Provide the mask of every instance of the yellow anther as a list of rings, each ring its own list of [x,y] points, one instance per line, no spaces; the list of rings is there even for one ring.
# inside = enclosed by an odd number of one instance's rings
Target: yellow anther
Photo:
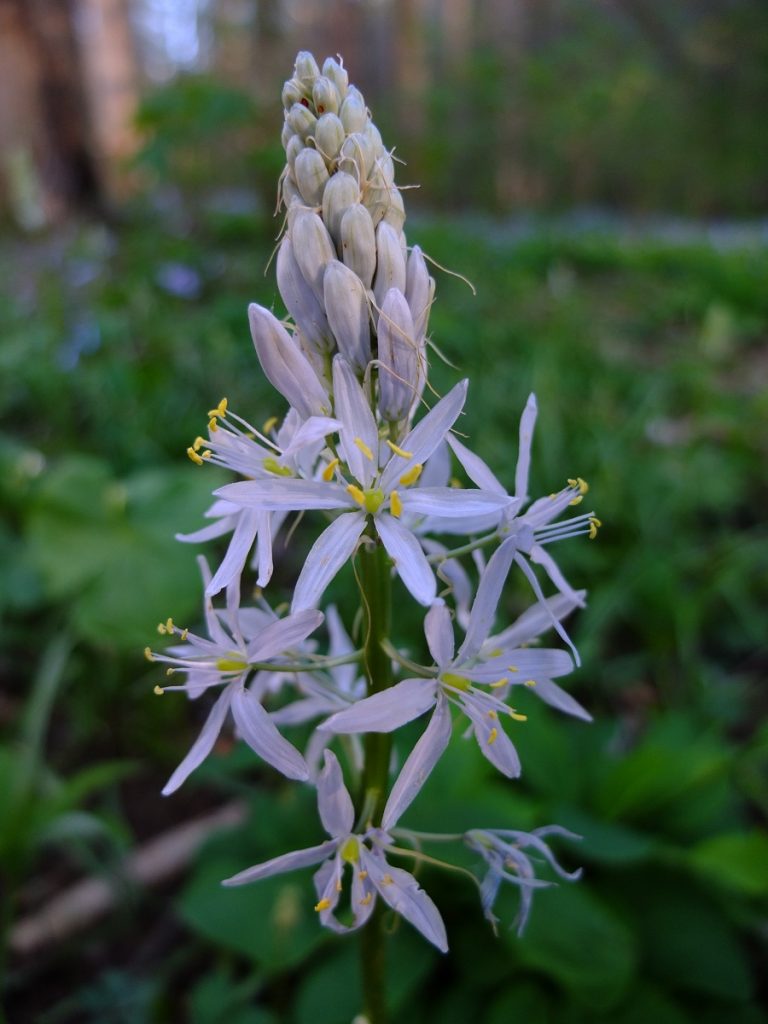
[[[534,687],[537,685],[536,680],[532,679],[529,679],[524,682],[524,685],[530,688]]]
[[[194,448],[195,447],[190,446],[186,450],[187,455],[192,461],[198,465],[203,465],[203,460],[197,453]]]
[[[390,510],[393,516],[400,519],[403,510],[402,501],[397,491],[392,491],[390,494]]]
[[[182,632],[180,637],[182,641],[186,641],[188,637],[189,632],[189,628],[185,628]]]
[[[276,416],[272,416],[267,419],[264,423],[262,427],[262,432],[265,434],[269,434],[274,428],[277,424],[280,419]]]
[[[488,657],[493,658],[500,657],[503,653],[503,648],[496,648],[489,652]]]
[[[495,743],[498,737],[498,729],[495,727],[490,730],[487,740],[488,745]]]
[[[206,450],[202,452],[202,459],[206,460],[211,458],[212,457],[212,453],[210,450]]]
[[[367,870],[361,870],[358,877],[362,880],[364,880],[368,877],[368,873]]]
[[[165,635],[167,631],[166,628],[165,624],[161,622],[161,623],[158,624],[157,628],[157,632],[162,635]]]
[[[158,696],[163,695],[165,691],[164,690],[161,686],[157,685],[153,688],[153,693]]]
[[[369,892],[368,894],[359,900],[359,904],[363,906],[368,906],[371,902],[373,898],[373,893]]]
[[[503,677],[498,680],[489,684],[489,687],[493,689],[499,688],[505,685],[508,681],[506,677]]]
[[[407,451],[395,444],[391,441],[387,439],[386,443],[393,453],[403,458],[408,459],[413,458],[413,453]]]
[[[170,634],[174,632],[174,624],[172,618],[168,617],[166,621],[165,626],[166,632]]]
[[[147,661],[154,662],[155,658],[149,646],[144,647],[144,655]]]
[[[551,500],[553,500],[559,496],[555,493],[550,493],[547,497]]]
[[[219,429],[216,417],[212,417],[208,423],[208,428],[211,432],[215,432]]]
[[[346,490],[357,504],[363,507],[366,501],[366,497],[363,491],[355,485],[349,484],[346,488]]]
[[[583,501],[583,497],[580,495],[578,495],[569,502],[569,506],[574,506],[579,505]]]
[[[462,484],[460,480],[453,476],[450,480],[450,487],[456,489],[462,489]]]
[[[386,873],[382,878],[381,883],[383,885],[390,885],[394,884],[394,880],[390,874]]]
[[[520,670],[517,666],[511,665],[507,667],[507,671],[511,672],[512,673],[516,673]]]
[[[334,458],[325,468],[322,473],[322,479],[326,482],[330,482],[333,478],[335,470],[338,465],[340,460],[338,458]]]
[[[494,719],[494,720],[498,718],[498,713],[494,710],[489,710],[487,713],[489,718]]]
[[[331,906],[331,901],[327,898],[322,898],[314,907],[315,912],[320,912],[330,908]]]
[[[598,530],[602,525],[602,522],[594,516],[589,518],[589,539],[593,540],[596,538]]]
[[[512,719],[519,722],[525,722],[528,720],[528,716],[523,714],[517,713],[514,709],[510,709],[509,714]]]
[[[568,485],[573,488],[577,488],[582,496],[588,492],[589,486],[587,482],[581,477],[569,478],[567,481]]]
[[[416,463],[404,474],[399,479],[400,484],[404,486],[408,486],[416,482],[419,478],[423,469],[423,465],[419,463]]]
[[[369,461],[374,461],[374,456],[372,450],[360,437],[357,437],[353,440],[355,445]]]
[[[337,880],[335,884],[335,889],[338,894],[342,891],[342,883],[340,879],[337,879]]]
[[[202,436],[198,436],[193,443],[192,448],[196,452],[208,442]]]
[[[208,411],[208,417],[218,417],[222,418],[226,415],[228,404],[227,398],[222,398],[217,407]]]
[[[165,671],[166,677],[170,677],[174,675],[176,670],[172,667],[168,667]]]
[[[356,863],[359,858],[359,842],[355,836],[350,836],[342,846],[339,851],[341,859],[349,863]]]

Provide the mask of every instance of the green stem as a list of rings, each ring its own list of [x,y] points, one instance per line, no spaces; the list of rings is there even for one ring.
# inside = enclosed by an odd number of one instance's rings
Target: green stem
[[[364,618],[364,637],[363,664],[367,680],[367,692],[369,696],[387,689],[393,682],[391,661],[383,646],[390,633],[392,596],[389,557],[379,541],[361,548],[359,564],[359,582]],[[365,1013],[369,1024],[386,1024],[387,1016],[385,993],[386,981],[384,908],[379,900],[371,917],[361,933],[362,976]],[[380,825],[387,795],[391,746],[391,736],[387,733],[367,733],[364,738],[364,762],[360,808],[366,808],[372,825]]]

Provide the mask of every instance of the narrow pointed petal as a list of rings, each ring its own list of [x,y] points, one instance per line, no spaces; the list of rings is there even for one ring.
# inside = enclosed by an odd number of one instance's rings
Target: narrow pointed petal
[[[351,654],[355,649],[335,605],[331,605],[326,608],[326,626],[329,636],[329,646],[328,653],[331,658],[337,658]],[[356,664],[337,666],[333,672],[334,680],[341,691],[345,693],[351,693],[352,687],[360,672],[360,667]]]
[[[404,680],[393,687],[358,701],[350,707],[333,715],[319,727],[323,731],[345,733],[390,732],[420,716],[436,702],[436,681],[427,679],[414,678]]]
[[[259,513],[252,510],[241,510],[226,553],[223,560],[206,589],[206,594],[213,596],[220,592],[235,577],[241,573],[257,534],[259,523]]]
[[[460,518],[486,515],[501,511],[509,506],[511,500],[505,495],[499,495],[475,489],[462,489],[447,487],[417,487],[402,491],[401,497],[404,510],[413,514],[446,518]]]
[[[337,844],[334,840],[330,840],[316,846],[284,854],[257,865],[251,867],[222,881],[222,886],[233,887],[250,883],[275,875],[289,872],[301,868],[315,865],[332,856],[335,851]]]
[[[258,570],[257,583],[259,587],[266,587],[272,577],[273,569],[273,551],[272,546],[273,526],[272,519],[274,514],[267,512],[257,512],[258,522],[257,534],[258,538],[257,557],[257,566]],[[276,515],[277,529],[283,518]]]
[[[213,493],[239,506],[253,508],[265,511],[295,511],[307,509],[328,510],[349,507],[353,502],[342,486],[336,484],[291,478],[242,481],[226,485]]]
[[[515,475],[515,496],[523,503],[527,500],[528,480],[531,455],[531,446],[537,415],[537,402],[533,392],[529,397],[520,421],[519,434],[519,451]]]
[[[345,563],[351,558],[359,538],[365,526],[365,516],[361,511],[341,514],[318,538],[309,553],[296,583],[292,605],[292,613],[314,607],[320,600],[326,588]]]
[[[390,459],[382,476],[381,484],[385,491],[395,486],[398,479],[414,463],[425,463],[442,441],[460,414],[466,399],[468,380],[463,380],[438,402],[406,436],[400,444],[400,448],[412,454],[410,459],[395,455]]]
[[[263,628],[260,632],[249,644],[247,651],[250,662],[266,661],[293,648],[313,632],[323,622],[323,614],[319,611],[307,609],[272,622]]]
[[[436,583],[433,571],[428,562],[419,543],[411,532],[393,517],[385,514],[380,514],[374,521],[376,529],[387,552],[394,561],[396,571],[409,591],[418,602],[425,606],[431,605],[436,596]]]
[[[473,725],[476,739],[481,752],[502,774],[509,778],[517,778],[521,773],[521,763],[514,746],[505,731],[498,717],[492,717],[484,711],[480,703],[473,700],[469,698],[462,701],[462,705]]]
[[[529,642],[551,628],[553,618],[560,622],[577,607],[585,606],[586,590],[575,591],[576,602],[560,593],[549,598],[543,603],[537,602],[520,615],[516,621],[500,633],[488,639],[488,645],[492,647],[506,647],[513,648]]]
[[[411,874],[406,871],[390,866],[383,856],[373,854],[364,849],[361,852],[361,860],[373,884],[386,903],[419,931],[422,935],[442,952],[447,952],[448,946],[445,927],[437,907]]]
[[[458,653],[458,661],[467,660],[477,655],[492,628],[501,594],[516,552],[514,539],[510,538],[502,543],[491,557],[481,577],[476,596],[471,611],[465,639]]]
[[[321,441],[328,435],[337,431],[341,428],[341,422],[337,419],[318,416],[312,416],[299,427],[288,446],[282,451],[282,457],[286,458],[296,453],[304,447]]]
[[[571,654],[561,649],[525,648],[503,650],[501,655],[461,670],[468,676],[479,681],[491,682],[508,673],[512,682],[522,683],[530,679],[538,681],[568,674],[574,670]]]
[[[350,833],[354,823],[354,810],[352,801],[344,783],[341,767],[335,755],[327,749],[324,755],[324,766],[317,781],[318,809],[323,826],[330,835],[336,837]]]
[[[483,460],[464,445],[453,434],[448,434],[447,441],[462,466],[471,480],[480,488],[501,495],[506,495],[506,490]]]
[[[444,601],[438,599],[431,607],[425,616],[424,625],[425,635],[430,652],[437,666],[442,668],[453,660],[454,650],[454,632],[450,612]]]
[[[335,410],[343,425],[340,440],[340,446],[343,457],[353,475],[364,488],[369,487],[376,469],[379,441],[376,423],[365,395],[352,369],[342,355],[336,355],[333,364],[333,371]],[[374,458],[369,458],[355,441],[360,441]]]
[[[533,688],[535,694],[552,707],[572,716],[588,722],[593,720],[589,712],[567,692],[551,680],[542,679],[538,681],[536,687]]]
[[[525,576],[532,588],[537,599],[546,610],[550,610],[537,578],[533,570],[524,557],[516,552],[514,560]],[[564,628],[552,613],[551,618],[552,625],[558,634],[571,649],[577,668],[581,665],[581,661],[578,651]]]
[[[226,515],[219,518],[214,522],[196,531],[185,534],[179,533],[175,534],[175,540],[185,543],[202,543],[212,539],[215,539],[231,531],[235,525],[236,517],[241,513],[238,508],[235,516],[230,515]]]
[[[392,789],[385,808],[382,820],[382,829],[387,830],[394,827],[420,791],[448,745],[452,730],[452,720],[448,701],[440,694],[434,712],[427,727],[408,757]]]
[[[288,778],[304,781],[309,777],[308,768],[301,754],[280,734],[267,713],[261,705],[247,689],[237,688],[232,700],[232,713],[239,731],[246,743],[261,757]]]
[[[203,762],[210,753],[218,737],[229,709],[232,697],[232,687],[226,687],[216,700],[198,737],[185,757],[173,773],[162,791],[162,796],[168,796],[177,790],[194,770]]]

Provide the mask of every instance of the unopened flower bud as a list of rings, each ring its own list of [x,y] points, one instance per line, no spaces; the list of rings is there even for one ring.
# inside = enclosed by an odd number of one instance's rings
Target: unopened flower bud
[[[387,205],[383,220],[387,223],[394,227],[397,232],[402,236],[402,229],[406,218],[404,203],[401,194],[397,188],[392,187],[388,190],[387,201]]]
[[[318,119],[315,131],[315,144],[318,150],[328,162],[333,161],[338,155],[345,138],[344,126],[338,116],[334,113],[325,113]]]
[[[337,113],[341,104],[341,98],[335,84],[328,78],[324,76],[320,76],[314,83],[312,93],[314,105],[318,117],[325,113]]]
[[[281,194],[284,205],[288,208],[295,204],[303,204],[302,198],[295,181],[291,174],[285,174],[282,180],[281,187]]]
[[[401,293],[405,293],[406,283],[406,267],[401,244],[401,235],[392,225],[382,221],[376,229],[376,240],[377,262],[373,288],[377,305],[381,308],[385,295],[392,289],[396,289]]]
[[[347,133],[363,131],[368,121],[368,114],[362,95],[351,86],[340,108],[339,115]]]
[[[381,416],[386,420],[399,421],[406,419],[421,388],[423,373],[422,361],[414,337],[414,325],[404,294],[396,288],[391,288],[384,297],[378,323],[379,393],[378,405]]]
[[[298,155],[295,162],[294,175],[302,197],[309,206],[319,206],[322,200],[324,188],[330,177],[324,159],[316,149],[304,148]]]
[[[300,103],[293,105],[286,116],[286,121],[290,128],[305,141],[309,135],[314,133],[317,120],[308,108]]]
[[[331,176],[324,190],[322,200],[322,213],[324,222],[334,241],[339,252],[341,252],[341,221],[346,210],[360,201],[360,190],[356,178],[340,170]]]
[[[326,314],[340,352],[359,374],[364,370],[371,358],[369,305],[366,291],[359,277],[339,261],[332,261],[326,269],[324,280],[324,297]]]
[[[366,208],[359,203],[348,208],[342,218],[340,227],[342,258],[344,264],[357,274],[366,289],[371,287],[377,260],[375,235],[372,218]]]
[[[364,129],[364,134],[367,136],[373,147],[374,153],[377,158],[383,155],[384,151],[382,136],[374,123],[369,120]]]
[[[347,93],[348,83],[348,75],[342,64],[333,58],[328,57],[323,63],[322,74],[331,80],[335,85],[342,100],[342,102]]]
[[[292,78],[285,82],[282,91],[282,100],[284,108],[288,111],[295,104],[300,103],[308,97],[307,91],[303,89],[301,85],[297,80]]]
[[[295,63],[294,76],[305,87],[311,91],[315,81],[320,75],[320,70],[313,55],[307,51],[300,51],[297,55]]]
[[[348,173],[356,175],[361,185],[366,181],[374,165],[375,157],[373,146],[369,138],[362,132],[354,132],[346,138],[341,148],[341,154],[339,162],[339,168]]]
[[[407,266],[405,295],[410,309],[414,324],[415,339],[419,344],[425,336],[434,289],[434,280],[430,278],[422,251],[417,244],[412,250],[408,258]]]
[[[323,308],[312,289],[305,279],[294,256],[292,241],[289,235],[285,235],[278,251],[276,269],[278,287],[284,303],[306,342],[306,349],[321,352],[329,351],[333,346],[333,336]]]
[[[330,410],[330,403],[326,393],[307,359],[285,329],[269,310],[256,304],[250,304],[248,311],[252,337],[263,371],[271,383],[304,418],[314,415],[327,415]]]
[[[296,137],[296,133],[286,120],[283,126],[281,133],[281,141],[283,148],[286,152],[292,138]]]
[[[297,156],[304,148],[304,144],[298,135],[291,133],[291,137],[285,147],[287,162],[292,169],[295,167],[295,161]]]
[[[323,302],[323,276],[328,263],[337,257],[332,240],[320,216],[310,210],[300,210],[289,220],[289,225],[294,255],[304,277],[321,303]]]

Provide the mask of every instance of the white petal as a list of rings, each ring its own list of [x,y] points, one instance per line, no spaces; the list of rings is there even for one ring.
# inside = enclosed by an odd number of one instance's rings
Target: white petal
[[[543,679],[538,681],[532,691],[545,702],[551,706],[567,714],[588,722],[592,722],[592,717],[586,709],[568,693],[559,686],[550,680]]]
[[[430,652],[436,664],[442,668],[452,661],[454,653],[454,635],[450,612],[443,600],[437,599],[425,616],[424,625],[425,635]]]
[[[365,515],[361,512],[342,513],[318,538],[309,552],[296,583],[292,605],[293,612],[313,607],[319,602],[326,588],[345,563],[351,558],[358,540],[365,526]]]
[[[322,612],[306,609],[272,622],[263,628],[255,638],[248,645],[247,654],[250,662],[266,661],[294,647],[302,641],[323,622]]]
[[[226,553],[221,564],[206,588],[206,592],[209,596],[213,596],[220,592],[235,577],[241,573],[257,534],[260,513],[249,510],[242,510],[239,516]]]
[[[230,706],[232,695],[232,687],[226,687],[215,702],[199,735],[186,756],[173,773],[162,791],[162,795],[167,796],[176,791],[188,777],[205,759],[211,751],[218,737]]]
[[[538,600],[546,610],[548,606],[535,573],[524,557],[517,553],[515,554],[515,562],[523,573],[530,584]],[[581,665],[581,660],[577,650],[561,623],[557,620],[553,614],[551,617],[552,624],[559,636],[564,640],[571,650],[577,667]]]
[[[425,713],[436,701],[436,681],[422,678],[405,679],[391,688],[358,701],[348,708],[335,714],[319,727],[321,731],[344,733],[390,732]]]
[[[531,452],[531,446],[537,415],[537,404],[535,396],[532,392],[528,399],[520,421],[519,434],[519,451],[515,475],[515,495],[523,504],[527,499],[528,480]]]
[[[448,701],[440,694],[434,712],[427,727],[408,757],[392,789],[383,814],[382,827],[386,830],[393,828],[421,789],[448,745],[452,730],[452,722]]]
[[[290,443],[282,452],[282,457],[286,458],[297,452],[305,446],[310,445],[322,440],[329,434],[334,433],[341,428],[340,420],[327,417],[312,416],[303,423],[294,434]]]
[[[521,648],[505,649],[501,655],[482,661],[477,665],[462,670],[472,678],[488,682],[494,681],[511,671],[511,682],[523,682],[529,679],[540,680],[569,674],[574,668],[572,657],[568,652],[559,649]]]
[[[500,495],[506,495],[506,491],[487,465],[483,460],[464,445],[454,436],[454,435],[449,434],[446,439],[469,477],[478,487]]]
[[[377,467],[377,457],[379,442],[376,424],[367,399],[351,368],[342,355],[336,355],[333,364],[333,371],[335,410],[344,425],[340,437],[340,446],[343,458],[353,475],[364,488],[369,487]],[[368,458],[354,440],[360,440],[371,452],[373,459]]]
[[[500,511],[509,505],[511,499],[505,495],[499,495],[475,489],[460,489],[448,487],[417,487],[399,492],[404,510],[413,514],[436,516],[446,518],[459,518],[481,516]]]
[[[517,778],[521,772],[521,764],[515,748],[504,730],[499,718],[491,718],[480,703],[473,699],[474,695],[468,694],[461,702],[465,711],[472,722],[476,739],[482,754],[504,775],[509,778]]]
[[[490,559],[481,577],[470,615],[466,636],[458,654],[457,661],[470,659],[477,654],[492,628],[501,594],[516,552],[514,539],[510,538],[502,543]]]
[[[517,647],[532,640],[552,627],[552,619],[560,621],[573,611],[576,606],[581,607],[585,606],[586,590],[574,592],[578,603],[560,593],[549,598],[543,604],[538,602],[523,612],[515,622],[500,633],[488,639],[487,643],[491,647]]]
[[[361,861],[375,887],[385,902],[417,929],[422,935],[442,952],[446,952],[448,948],[445,926],[435,904],[410,873],[399,868],[391,867],[382,855],[373,854],[363,847],[361,853]]]
[[[389,555],[393,559],[396,571],[409,591],[418,602],[425,606],[431,605],[436,595],[436,583],[433,571],[414,535],[393,517],[385,514],[381,514],[374,519],[376,529]]]
[[[266,511],[294,511],[308,509],[329,510],[346,507],[354,503],[343,487],[332,483],[304,480],[296,478],[279,478],[236,482],[222,487],[214,493],[241,507],[248,507]]]
[[[248,690],[239,687],[235,692],[232,701],[232,713],[239,731],[246,743],[262,758],[287,777],[303,781],[309,778],[307,766],[302,756],[279,732],[264,709]]]
[[[241,510],[237,509],[236,516],[231,515],[222,516],[214,522],[194,532],[186,534],[179,533],[175,534],[175,539],[184,543],[200,543],[220,537],[233,529],[236,523],[236,517],[241,514]]]
[[[258,568],[257,583],[258,587],[266,587],[272,577],[273,569],[273,552],[272,548],[273,524],[273,514],[277,524],[277,530],[282,521],[282,517],[272,513],[258,512],[258,527],[257,564]]]
[[[331,836],[337,837],[351,832],[354,822],[354,810],[352,801],[344,783],[342,772],[338,760],[331,751],[326,750],[324,766],[317,780],[318,809],[323,826]]]
[[[223,881],[222,885],[228,887],[238,886],[304,867],[311,866],[325,860],[335,852],[337,844],[333,839],[319,845],[285,854],[249,868]]]
[[[466,399],[468,380],[463,380],[453,387],[406,436],[400,443],[400,448],[412,454],[409,459],[394,455],[387,464],[381,479],[381,485],[386,492],[396,485],[396,481],[415,463],[424,464],[442,441],[460,414]]]

